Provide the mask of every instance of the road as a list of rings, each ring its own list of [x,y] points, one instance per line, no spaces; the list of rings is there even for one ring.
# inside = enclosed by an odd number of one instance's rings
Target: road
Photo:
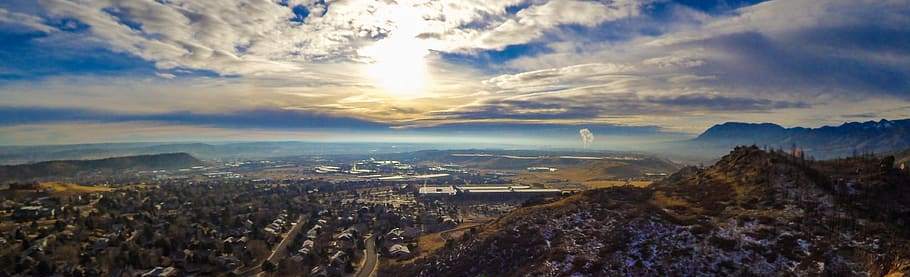
[[[363,264],[354,275],[356,277],[368,277],[375,276],[378,268],[379,261],[378,260],[378,254],[376,248],[375,240],[371,234],[364,239],[366,240],[365,247],[365,255]]]
[[[280,260],[284,258],[287,254],[287,246],[296,236],[302,228],[306,221],[306,217],[302,214],[298,219],[297,223],[287,232],[282,240],[275,248],[267,259],[269,261],[277,265]]]
[[[274,248],[266,260],[271,262],[276,265],[282,259],[287,255],[287,246],[295,237],[307,220],[307,216],[301,215],[295,225],[287,232],[279,243]],[[262,269],[261,264],[238,273],[239,276],[256,276],[262,273]]]

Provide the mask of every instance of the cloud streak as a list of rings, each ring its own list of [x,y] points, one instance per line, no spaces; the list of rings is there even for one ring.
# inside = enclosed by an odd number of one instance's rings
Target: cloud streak
[[[132,114],[76,109],[31,108],[14,107],[0,107],[0,126],[10,126],[41,123],[79,122],[154,122],[181,125],[199,125],[226,128],[290,129],[350,129],[371,130],[388,129],[388,125],[355,118],[338,117],[292,110],[246,110],[227,113],[199,113],[183,111],[163,113],[141,114]]]

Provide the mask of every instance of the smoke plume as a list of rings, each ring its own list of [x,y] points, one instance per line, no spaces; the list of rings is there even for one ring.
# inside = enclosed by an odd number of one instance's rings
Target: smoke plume
[[[593,134],[589,129],[585,128],[579,130],[579,132],[584,148],[588,148],[589,145],[593,143],[594,139],[594,135]]]

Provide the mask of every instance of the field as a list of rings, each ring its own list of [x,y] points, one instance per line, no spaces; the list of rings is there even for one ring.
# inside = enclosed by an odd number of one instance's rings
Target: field
[[[583,168],[566,168],[553,172],[529,172],[523,173],[516,177],[516,181],[520,183],[541,185],[548,188],[552,188],[567,189],[566,186],[572,184],[580,184],[586,189],[594,189],[628,185],[639,187],[643,187],[651,184],[651,181],[639,180],[634,180],[628,181],[613,175],[582,167]]]
[[[90,186],[86,186],[75,184],[68,183],[48,182],[39,184],[39,187],[43,189],[49,189],[55,193],[68,194],[90,193],[99,192],[108,192],[113,189],[106,187]]]

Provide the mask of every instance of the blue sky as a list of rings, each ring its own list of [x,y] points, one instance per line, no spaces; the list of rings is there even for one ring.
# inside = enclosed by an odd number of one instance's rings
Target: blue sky
[[[910,5],[909,1],[799,0],[748,1],[640,0],[564,1],[529,0],[479,1],[333,1],[293,0],[267,1],[117,1],[15,0],[0,2],[0,144],[84,143],[104,141],[274,139],[337,141],[396,140],[446,142],[463,140],[577,146],[577,129],[590,128],[599,138],[597,148],[623,148],[636,141],[663,141],[689,138],[714,124],[729,121],[773,122],[789,126],[818,126],[846,121],[910,117]]]

